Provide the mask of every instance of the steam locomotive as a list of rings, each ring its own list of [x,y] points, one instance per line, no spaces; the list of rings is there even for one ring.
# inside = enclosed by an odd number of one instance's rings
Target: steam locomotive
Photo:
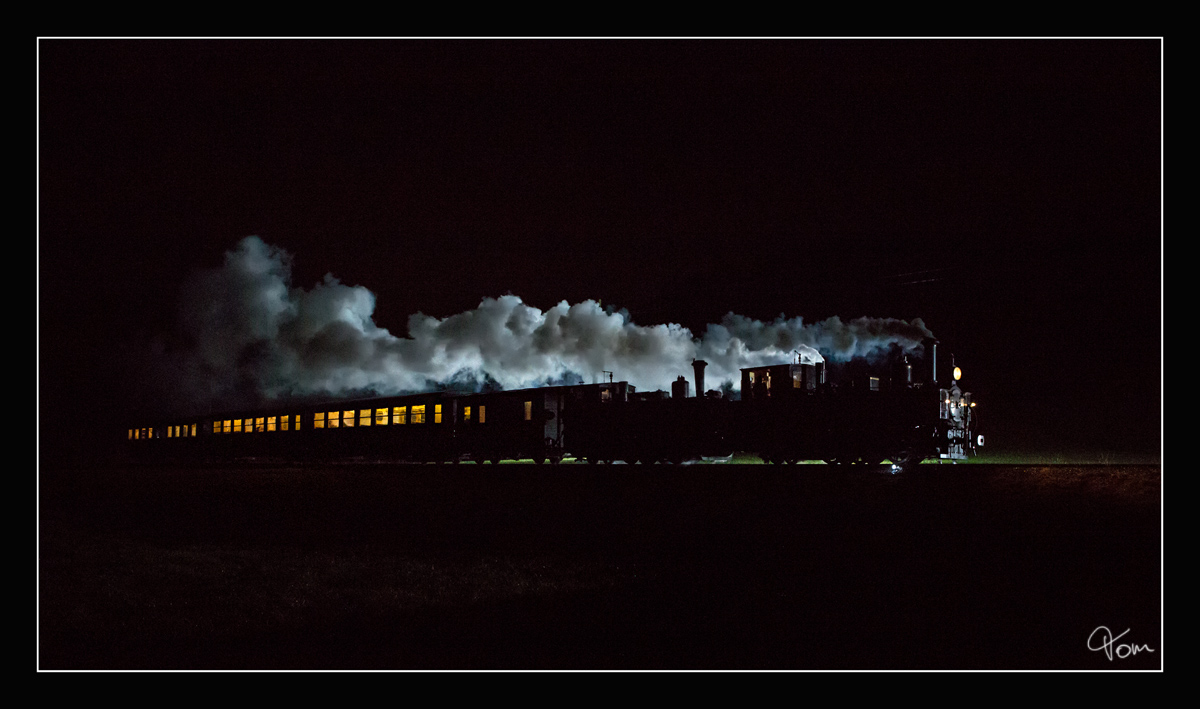
[[[965,460],[983,440],[975,436],[972,395],[960,387],[961,370],[955,366],[944,386],[938,375],[936,341],[928,339],[921,357],[895,353],[882,364],[851,362],[830,371],[824,362],[779,364],[741,369],[741,399],[734,400],[704,389],[704,361],[693,362],[697,396],[689,396],[690,383],[681,376],[670,391],[640,392],[623,381],[468,394],[444,392],[277,407],[271,410],[245,410],[126,428],[125,437],[131,452],[146,459],[378,460],[447,463],[520,460],[556,464],[569,457],[590,462],[673,463],[745,452],[777,465],[817,459],[834,465],[879,465],[891,460],[892,471],[910,470],[926,459]]]

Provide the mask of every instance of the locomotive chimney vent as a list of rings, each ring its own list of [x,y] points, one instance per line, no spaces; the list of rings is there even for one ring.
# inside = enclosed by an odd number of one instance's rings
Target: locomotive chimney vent
[[[698,397],[703,397],[706,390],[704,384],[704,370],[707,365],[707,361],[693,359],[693,366],[694,370],[696,391]]]

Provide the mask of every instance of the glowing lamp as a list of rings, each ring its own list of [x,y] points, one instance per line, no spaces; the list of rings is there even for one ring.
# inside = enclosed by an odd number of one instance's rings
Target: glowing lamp
[[[953,371],[953,377],[956,382],[961,378],[962,373],[960,368],[956,366]]]

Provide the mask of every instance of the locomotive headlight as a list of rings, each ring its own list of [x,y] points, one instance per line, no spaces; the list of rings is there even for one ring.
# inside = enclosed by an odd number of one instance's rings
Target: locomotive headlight
[[[953,371],[953,377],[955,381],[960,380],[962,373],[960,368],[956,366]]]

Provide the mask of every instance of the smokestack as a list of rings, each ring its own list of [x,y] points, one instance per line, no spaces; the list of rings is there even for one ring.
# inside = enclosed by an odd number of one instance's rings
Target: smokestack
[[[704,370],[707,365],[707,361],[693,359],[693,363],[696,392],[696,396],[703,398],[705,394]]]
[[[683,399],[688,397],[689,384],[683,376],[679,376],[676,381],[672,383],[672,399]]]

